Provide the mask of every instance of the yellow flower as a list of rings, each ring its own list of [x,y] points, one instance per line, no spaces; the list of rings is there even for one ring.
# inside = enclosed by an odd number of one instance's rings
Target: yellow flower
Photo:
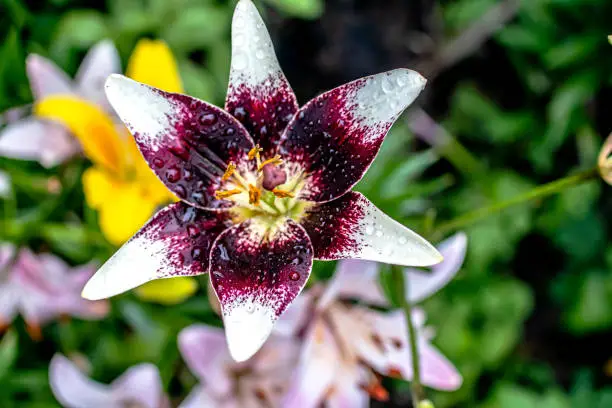
[[[121,245],[135,233],[154,213],[158,207],[176,199],[149,168],[138,150],[133,138],[123,125],[117,125],[111,116],[100,107],[78,97],[73,96],[54,95],[35,103],[35,113],[39,116],[60,122],[70,129],[81,144],[85,154],[94,165],[84,172],[82,181],[87,204],[98,211],[100,228],[105,237],[114,245]],[[184,92],[175,59],[167,45],[163,41],[141,40],[136,46],[128,63],[127,75],[135,80],[146,83],[169,92]],[[145,285],[137,289],[137,293],[145,300],[168,304],[181,302],[197,290],[197,284],[190,278],[176,278]]]

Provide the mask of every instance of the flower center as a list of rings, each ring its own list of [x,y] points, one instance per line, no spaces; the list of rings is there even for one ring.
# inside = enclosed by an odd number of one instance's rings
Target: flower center
[[[288,179],[286,172],[279,166],[284,163],[279,155],[263,160],[261,156],[262,149],[257,145],[247,153],[248,161],[254,161],[256,171],[240,171],[235,163],[230,162],[222,177],[222,181],[226,182],[224,189],[215,191],[215,197],[220,200],[231,200],[235,205],[231,210],[238,222],[248,219],[256,219],[263,222],[266,227],[272,227],[285,218],[299,219],[309,204],[297,198],[299,191],[302,187],[304,178],[302,174]]]

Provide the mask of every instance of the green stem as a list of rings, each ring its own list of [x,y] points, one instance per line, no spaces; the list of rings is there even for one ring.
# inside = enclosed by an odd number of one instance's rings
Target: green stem
[[[507,200],[496,203],[488,207],[478,209],[463,215],[455,219],[438,226],[433,235],[433,239],[442,237],[450,232],[466,227],[501,211],[513,206],[549,196],[560,192],[568,188],[598,177],[598,168],[597,167],[557,180],[541,185],[526,193],[517,196]]]
[[[412,364],[413,378],[411,383],[413,406],[418,407],[420,402],[425,399],[425,395],[423,387],[421,383],[420,366],[420,356],[418,352],[418,342],[416,330],[412,320],[412,305],[407,299],[408,295],[407,286],[404,273],[401,267],[395,266],[391,267],[392,278],[396,291],[395,296],[396,300],[404,311],[408,329],[411,357],[412,355]]]

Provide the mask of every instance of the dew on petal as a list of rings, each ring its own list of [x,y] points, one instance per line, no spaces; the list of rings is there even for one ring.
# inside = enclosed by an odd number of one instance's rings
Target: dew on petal
[[[289,279],[293,281],[298,281],[300,279],[300,275],[299,273],[294,271],[295,272],[291,272],[289,276]],[[298,259],[297,257],[296,259]]]
[[[209,126],[213,125],[217,121],[217,117],[215,114],[211,113],[204,113],[200,118],[200,122],[202,125]]]
[[[166,178],[169,182],[174,183],[175,183],[180,180],[181,176],[179,168],[173,167],[166,172]]]
[[[164,166],[164,161],[160,158],[155,158],[153,161],[154,166],[158,168],[160,168]]]

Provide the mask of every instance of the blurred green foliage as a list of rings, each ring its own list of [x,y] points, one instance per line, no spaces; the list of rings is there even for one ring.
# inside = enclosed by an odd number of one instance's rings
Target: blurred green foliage
[[[442,75],[452,78],[451,93],[444,96],[448,108],[436,118],[470,152],[478,166],[467,171],[460,160],[448,160],[454,149],[421,148],[402,121],[391,132],[373,166],[357,187],[390,216],[430,237],[440,222],[522,193],[537,185],[593,165],[603,138],[611,129],[612,50],[606,36],[612,32],[610,0],[522,0],[515,18],[496,34],[486,49],[495,51],[494,57],[480,52],[460,64],[485,67],[472,72],[460,69]],[[457,393],[435,393],[436,407],[527,408],[612,407],[612,388],[602,387],[612,331],[612,246],[609,242],[610,223],[606,216],[611,207],[602,183],[594,180],[544,201],[517,206],[468,227],[469,245],[466,265],[455,281],[425,304],[439,347],[460,368],[466,383]],[[221,105],[225,92],[230,59],[229,25],[234,2],[207,0],[112,0],[94,3],[76,0],[56,0],[27,3],[21,0],[0,0],[0,111],[32,102],[24,68],[25,55],[34,52],[50,57],[72,75],[87,49],[103,38],[112,38],[125,61],[137,40],[143,36],[165,39],[176,54],[187,93]],[[90,357],[94,378],[109,382],[130,365],[146,360],[156,363],[174,396],[181,396],[196,382],[180,363],[175,336],[182,327],[195,322],[219,323],[203,292],[183,304],[170,308],[139,302],[130,293],[115,300],[110,317],[100,322],[62,322],[46,327],[42,344],[31,342],[20,321],[0,339],[0,397],[3,407],[56,407],[47,384],[47,364],[56,349],[66,354],[83,353]],[[12,175],[15,193],[0,206],[0,238],[41,249],[49,249],[75,264],[108,257],[114,249],[99,234],[95,214],[85,206],[79,179],[86,164],[79,160],[48,171],[32,163],[0,159],[0,167]],[[449,38],[478,21],[497,0],[457,0],[440,2],[446,34]],[[266,4],[285,17],[316,18],[324,12],[323,0],[266,0]],[[316,263],[314,272],[320,279],[333,273],[333,263]],[[607,334],[607,344],[594,347],[589,339]],[[59,194],[46,188],[51,178],[63,186]],[[396,383],[398,391],[406,391],[405,384]]]

